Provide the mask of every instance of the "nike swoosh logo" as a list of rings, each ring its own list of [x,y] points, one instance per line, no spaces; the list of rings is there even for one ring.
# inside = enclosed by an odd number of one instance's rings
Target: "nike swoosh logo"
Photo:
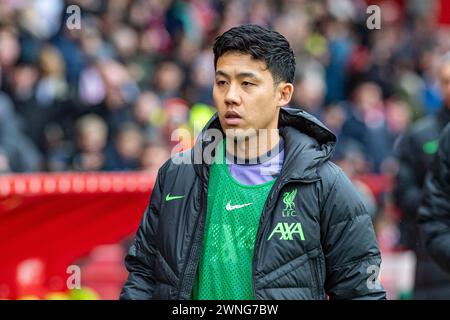
[[[237,205],[231,205],[229,201],[226,206],[226,210],[229,211],[230,211],[244,207],[245,207],[252,204],[253,203],[249,203]]]
[[[165,201],[169,201],[177,199],[184,198],[184,196],[171,196],[170,193],[166,195]]]

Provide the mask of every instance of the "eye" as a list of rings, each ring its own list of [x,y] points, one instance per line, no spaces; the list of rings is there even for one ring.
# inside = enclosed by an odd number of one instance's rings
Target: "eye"
[[[245,81],[241,84],[244,86],[251,86],[255,84]]]
[[[222,80],[218,80],[217,82],[216,80],[216,84],[219,86],[222,86],[226,84],[226,81]]]

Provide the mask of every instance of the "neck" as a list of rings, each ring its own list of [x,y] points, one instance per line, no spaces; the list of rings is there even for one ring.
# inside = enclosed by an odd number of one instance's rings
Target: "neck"
[[[267,154],[271,150],[279,143],[280,139],[279,130],[277,129],[258,130],[258,132],[256,135],[241,137],[237,137],[227,136],[226,150],[229,154],[237,156],[238,158],[247,159],[255,159]]]

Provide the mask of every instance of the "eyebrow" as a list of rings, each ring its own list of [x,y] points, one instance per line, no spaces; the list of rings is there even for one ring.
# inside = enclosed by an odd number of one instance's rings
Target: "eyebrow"
[[[251,72],[241,72],[237,74],[237,78],[252,78],[256,80],[260,80],[260,78],[255,74]],[[216,72],[216,76],[223,76],[228,79],[231,77],[226,73],[220,70],[217,70]]]

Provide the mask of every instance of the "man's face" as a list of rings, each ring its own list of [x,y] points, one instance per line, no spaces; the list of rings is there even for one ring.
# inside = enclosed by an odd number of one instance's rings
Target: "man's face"
[[[214,101],[217,108],[221,126],[225,131],[231,129],[241,129],[245,130],[252,129],[256,130],[263,129],[276,129],[278,124],[278,119],[279,107],[288,103],[292,95],[292,88],[284,89],[286,85],[291,87],[293,86],[282,81],[279,85],[274,85],[274,81],[271,73],[267,68],[263,61],[252,59],[250,55],[242,54],[233,52],[229,52],[219,57],[216,67],[216,74],[213,92]],[[236,130],[237,136],[244,131]]]
[[[440,72],[440,78],[441,90],[444,101],[448,109],[449,107],[450,109],[450,63],[446,63],[442,65]]]

